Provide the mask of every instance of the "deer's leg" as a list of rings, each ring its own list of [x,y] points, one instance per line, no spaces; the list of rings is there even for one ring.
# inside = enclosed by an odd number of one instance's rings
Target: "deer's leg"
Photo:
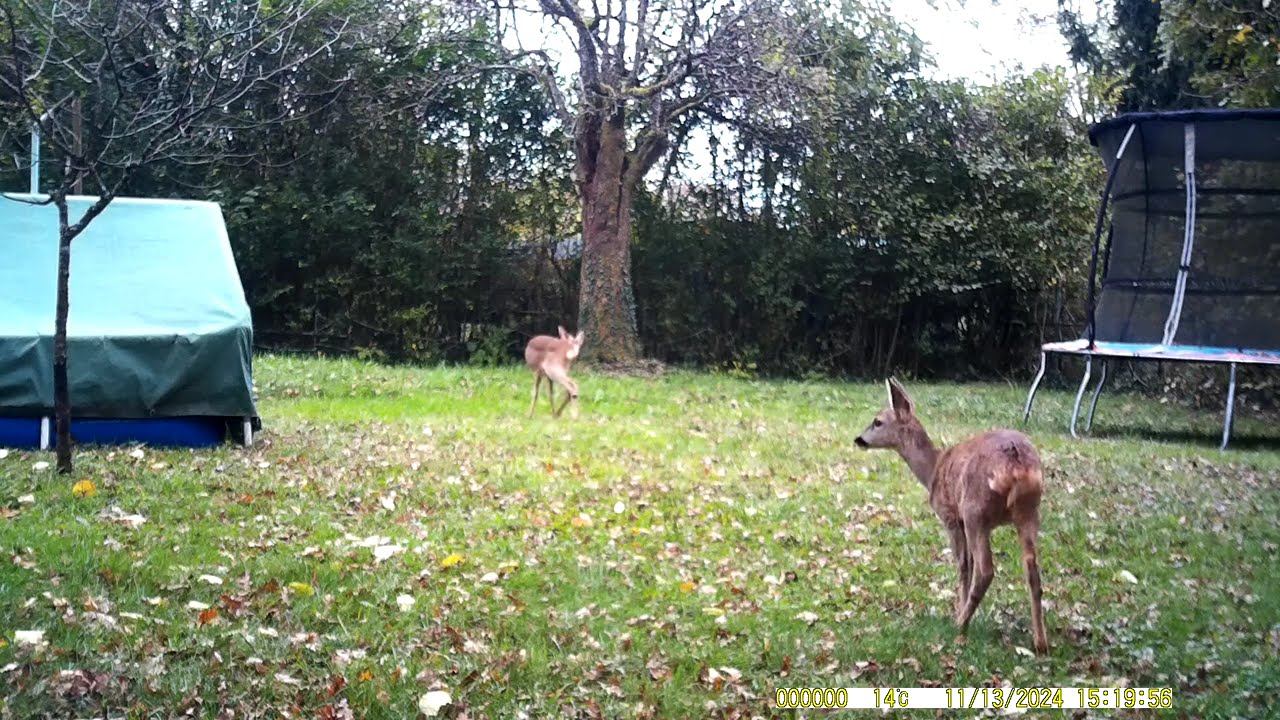
[[[1032,619],[1033,641],[1036,652],[1040,654],[1048,653],[1048,646],[1042,610],[1042,590],[1036,543],[1039,523],[1038,516],[1034,516],[1018,524],[1017,528],[1022,548],[1022,559],[1030,594]]]
[[[976,522],[965,522],[966,541],[972,565],[971,574],[971,584],[966,602],[956,621],[962,632],[966,631],[970,620],[981,602],[994,576],[994,569],[990,544],[989,529],[983,528]]]
[[[566,378],[570,386],[571,390],[572,407],[570,409],[572,417],[576,419],[578,415],[579,406],[578,405],[579,389],[577,383],[571,379]]]
[[[558,409],[554,410],[553,414],[558,417],[569,403],[575,401],[578,395],[578,391],[577,384],[560,368],[553,367],[546,370],[549,383],[553,382],[558,383],[566,390],[566,397],[564,401]]]
[[[549,391],[547,392],[549,408],[553,413],[555,409],[554,392],[554,384],[547,377],[546,382]]]
[[[534,376],[534,386],[531,404],[528,415],[532,418],[535,412],[536,405],[539,395],[542,379],[541,373],[535,371]]]
[[[956,526],[947,528],[950,537],[952,554],[956,564],[958,575],[958,585],[954,600],[954,611],[958,616],[966,601],[971,581],[970,579],[972,566],[967,546],[963,524],[957,524]]]

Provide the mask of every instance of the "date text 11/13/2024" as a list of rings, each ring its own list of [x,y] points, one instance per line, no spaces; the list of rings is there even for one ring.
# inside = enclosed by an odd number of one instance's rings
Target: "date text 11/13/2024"
[[[1173,706],[1172,688],[1085,688],[1081,687],[1033,688],[996,687],[990,688],[885,688],[778,688],[775,692],[775,705],[781,709],[1036,709],[1167,709]]]

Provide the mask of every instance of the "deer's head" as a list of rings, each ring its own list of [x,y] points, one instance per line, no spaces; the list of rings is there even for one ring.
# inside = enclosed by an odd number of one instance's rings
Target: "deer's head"
[[[888,448],[897,449],[902,447],[908,435],[914,432],[921,426],[914,413],[914,403],[901,384],[891,378],[885,381],[888,398],[888,406],[877,413],[869,426],[855,439],[855,444],[862,448]]]
[[[579,331],[576,335],[572,335],[567,332],[563,326],[558,326],[558,333],[561,340],[569,343],[568,349],[565,356],[569,360],[574,360],[579,354],[584,341],[585,335],[585,331]]]

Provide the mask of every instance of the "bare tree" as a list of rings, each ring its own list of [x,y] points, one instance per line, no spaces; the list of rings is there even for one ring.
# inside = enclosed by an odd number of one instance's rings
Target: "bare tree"
[[[332,100],[342,85],[342,78],[303,78],[304,71],[318,59],[332,56],[347,35],[347,21],[327,14],[326,0],[281,0],[273,3],[188,0],[0,0],[0,115],[22,118],[40,131],[52,169],[47,196],[5,196],[19,202],[56,205],[59,218],[59,251],[53,363],[58,470],[72,471],[67,343],[71,244],[143,170],[155,167],[169,168],[241,161],[245,156],[233,150],[238,133],[300,117],[317,104]],[[70,195],[86,182],[96,197],[74,205],[79,217],[71,217]],[[0,136],[0,148],[13,149],[21,138]]]
[[[587,351],[601,361],[627,361],[641,355],[631,278],[631,213],[636,190],[651,168],[669,152],[696,116],[709,116],[722,125],[792,123],[802,100],[820,80],[805,68],[804,53],[815,48],[805,9],[783,0],[589,0],[536,0],[536,5],[523,6],[516,0],[493,11],[507,20],[508,45],[501,65],[533,73],[541,80],[565,127],[571,130],[576,157],[575,176],[581,205],[583,245],[578,325],[588,333]],[[543,20],[553,25],[577,56],[576,78],[567,84],[553,61],[554,40],[545,33],[536,48],[524,48],[521,31]]]

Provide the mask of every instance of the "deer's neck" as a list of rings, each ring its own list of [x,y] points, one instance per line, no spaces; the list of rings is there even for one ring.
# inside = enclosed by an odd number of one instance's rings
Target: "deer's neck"
[[[939,454],[939,450],[934,444],[922,426],[917,426],[908,434],[905,442],[898,448],[898,452],[927,491],[932,491],[933,478]]]

